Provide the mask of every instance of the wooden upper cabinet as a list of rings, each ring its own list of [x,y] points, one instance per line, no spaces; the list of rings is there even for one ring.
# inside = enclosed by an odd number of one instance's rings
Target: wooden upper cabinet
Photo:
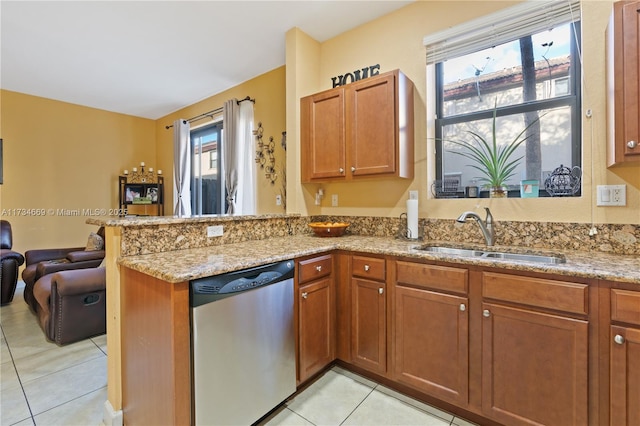
[[[301,99],[301,165],[303,182],[311,182],[331,180],[348,180],[360,177],[383,176],[407,178],[413,178],[414,154],[413,84],[401,71],[396,70],[306,97]]]
[[[302,158],[302,180],[309,181],[317,179],[336,178],[344,177],[346,164],[345,125],[345,111],[344,90],[332,90],[301,99],[301,130],[302,148],[301,152]]]
[[[612,18],[608,28],[607,53],[608,68],[607,66],[609,110],[608,124],[609,130],[608,159],[608,166],[640,161],[640,1],[620,1],[614,3]]]

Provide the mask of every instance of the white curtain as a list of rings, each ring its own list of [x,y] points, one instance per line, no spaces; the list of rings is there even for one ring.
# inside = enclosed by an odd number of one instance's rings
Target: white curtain
[[[239,116],[237,133],[238,153],[238,187],[236,205],[238,211],[237,214],[252,215],[256,213],[256,199],[255,190],[256,186],[255,171],[256,167],[255,158],[253,127],[253,102],[246,100],[239,103]]]
[[[225,178],[225,184],[227,196],[227,214],[246,215],[252,215],[256,213],[255,188],[255,172],[253,138],[253,103],[249,101],[238,103],[235,98],[226,102],[223,107],[224,140],[222,149],[223,167]]]
[[[236,129],[239,112],[236,99],[226,101],[223,107],[223,125],[224,131],[222,151],[223,168],[225,181],[227,208],[226,214],[236,214],[236,197],[238,185],[237,153],[236,146]]]
[[[180,119],[173,122],[174,134],[174,215],[181,217],[191,215],[191,193],[190,189],[191,175],[191,161],[190,126],[189,122],[183,119]]]

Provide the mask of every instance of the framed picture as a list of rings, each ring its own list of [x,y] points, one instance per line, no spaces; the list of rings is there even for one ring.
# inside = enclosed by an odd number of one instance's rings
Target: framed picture
[[[136,198],[145,197],[144,189],[144,185],[136,184],[125,184],[125,203],[132,203]]]
[[[157,203],[158,201],[158,188],[154,186],[155,187],[149,187],[147,188],[146,197],[151,200],[152,203]]]

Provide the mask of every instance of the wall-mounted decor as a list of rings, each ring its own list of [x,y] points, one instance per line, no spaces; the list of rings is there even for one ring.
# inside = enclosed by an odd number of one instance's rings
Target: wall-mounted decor
[[[351,72],[331,78],[333,86],[331,87],[333,88],[347,84],[363,79],[373,76],[379,75],[380,71],[380,64],[368,66],[359,70],[355,70]]]
[[[274,185],[277,178],[277,174],[275,168],[275,158],[274,154],[275,148],[274,138],[271,136],[268,143],[263,142],[263,134],[264,130],[260,121],[257,129],[252,132],[256,135],[257,143],[256,157],[255,160],[257,164],[259,164],[262,169],[264,169],[265,177]]]

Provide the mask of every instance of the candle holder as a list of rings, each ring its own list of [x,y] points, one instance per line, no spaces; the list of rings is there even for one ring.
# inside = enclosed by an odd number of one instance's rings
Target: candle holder
[[[155,173],[152,167],[146,168],[145,162],[141,162],[139,171],[137,167],[133,167],[131,173],[125,169],[123,173],[128,183],[158,183],[158,179],[162,174],[162,170],[158,170]]]

